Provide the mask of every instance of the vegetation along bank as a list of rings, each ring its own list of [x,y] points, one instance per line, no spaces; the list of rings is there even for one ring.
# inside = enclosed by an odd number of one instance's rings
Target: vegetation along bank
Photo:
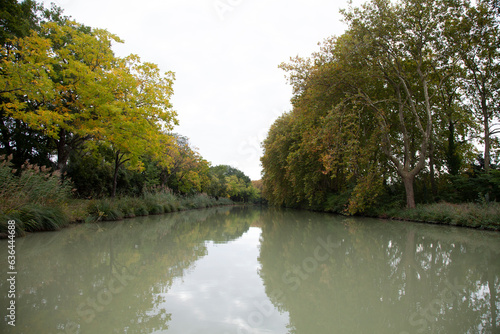
[[[500,224],[500,181],[499,156],[500,46],[500,8],[497,1],[439,0],[371,0],[357,8],[351,7],[342,12],[347,28],[344,34],[325,39],[318,51],[308,58],[295,57],[280,66],[286,73],[293,89],[292,110],[279,117],[271,127],[263,145],[263,195],[273,205],[313,209],[344,214],[389,217],[498,229]]]
[[[255,184],[240,170],[226,165],[212,166],[190,143],[188,138],[172,131],[179,121],[171,103],[175,74],[133,55],[117,57],[110,46],[122,42],[119,37],[105,30],[86,26],[67,18],[57,6],[47,9],[34,0],[6,0],[2,5],[0,100],[0,233],[5,233],[8,219],[16,219],[19,236],[27,231],[56,230],[71,221],[98,221],[239,202],[259,202],[261,194],[271,205],[311,209],[350,215],[364,215],[500,229],[500,153],[498,140],[500,76],[500,12],[498,1],[436,0],[371,0],[357,8],[347,8],[343,13],[347,28],[344,34],[325,39],[318,51],[308,58],[295,58],[281,65],[293,87],[292,110],[279,117],[271,127],[263,144],[263,179]]]

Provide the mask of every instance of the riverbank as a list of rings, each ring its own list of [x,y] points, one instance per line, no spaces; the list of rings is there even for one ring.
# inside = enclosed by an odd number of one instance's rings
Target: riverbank
[[[440,224],[454,226],[458,226],[481,229],[500,231],[500,203],[493,202],[487,203],[467,203],[455,204],[443,202],[444,203],[424,204],[418,205],[413,209],[390,209],[386,210],[382,209],[373,215],[379,218],[418,222],[436,224]]]
[[[177,196],[170,192],[150,193],[140,197],[123,197],[113,199],[109,198],[93,200],[70,200],[58,205],[45,206],[39,205],[25,205],[6,214],[0,214],[0,238],[5,238],[8,233],[8,221],[16,221],[16,236],[23,236],[29,232],[54,231],[62,229],[72,223],[93,223],[101,221],[114,221],[139,216],[156,215],[166,213],[234,204],[230,199],[224,198],[217,199],[204,194],[199,194],[192,196]]]

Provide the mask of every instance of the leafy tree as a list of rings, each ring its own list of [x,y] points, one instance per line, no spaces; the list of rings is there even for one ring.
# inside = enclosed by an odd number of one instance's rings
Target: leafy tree
[[[174,74],[170,71],[162,75],[157,65],[150,63],[142,63],[138,56],[132,55],[119,62],[120,66],[114,69],[113,84],[115,100],[113,104],[103,110],[95,131],[95,137],[101,145],[108,145],[114,153],[114,175],[111,196],[114,197],[116,193],[118,170],[127,163],[130,168],[143,169],[143,157],[151,158],[162,166],[167,168],[171,163],[171,159],[168,155],[168,148],[173,139],[168,133],[177,122],[176,113],[172,109],[170,101],[173,91]]]
[[[464,171],[467,164],[472,163],[474,149],[468,141],[478,126],[468,111],[468,101],[464,101],[464,89],[458,83],[466,71],[459,58],[451,40],[446,34],[448,22],[455,20],[456,10],[450,9],[447,1],[406,0],[395,3],[384,0],[373,0],[358,8],[351,8],[343,12],[349,29],[341,36],[326,39],[319,51],[307,59],[293,58],[290,63],[279,66],[286,71],[294,94],[292,98],[293,110],[279,118],[272,126],[264,143],[264,154],[262,158],[264,194],[271,203],[277,205],[320,207],[328,202],[339,210],[341,201],[349,213],[363,212],[376,204],[379,197],[398,193],[399,182],[404,186],[407,207],[415,207],[415,181],[420,181],[419,192],[425,191],[429,179],[433,193],[437,196],[439,183],[436,178],[446,172],[456,175]]]
[[[209,163],[191,146],[187,137],[178,134],[174,134],[175,141],[168,154],[172,162],[171,167],[162,169],[161,178],[162,184],[167,186],[177,192],[187,194],[191,194],[196,192],[200,192],[205,189],[209,181],[208,173],[209,169]]]
[[[95,133],[98,124],[96,120],[104,114],[102,110],[107,108],[116,101],[109,91],[109,71],[112,67],[115,58],[110,48],[112,41],[120,41],[117,37],[104,30],[88,28],[74,22],[68,21],[61,25],[51,21],[43,25],[40,32],[33,31],[29,37],[13,39],[14,49],[2,49],[5,74],[2,78],[2,95],[10,101],[2,106],[8,115],[25,123],[33,129],[41,131],[53,140],[57,151],[58,161],[58,169],[64,169],[71,151],[79,147]]]
[[[461,80],[462,88],[466,95],[468,103],[483,131],[485,171],[490,171],[492,139],[494,135],[500,133],[500,128],[494,128],[495,123],[499,121],[500,111],[498,104],[500,88],[500,23],[497,12],[492,2],[487,0],[478,1],[474,5],[468,0],[447,1],[448,9],[454,13],[447,22],[445,33],[450,45],[456,54],[464,71]]]
[[[8,116],[4,110],[0,107],[0,153],[8,156],[13,155],[12,163],[18,168],[28,160],[33,164],[49,166],[53,164],[50,160],[51,150],[48,144],[48,138],[38,131],[31,129],[28,125],[21,121]],[[33,1],[29,0],[18,2],[14,0],[5,0],[0,7],[0,17],[2,28],[0,32],[0,45],[7,50],[13,48],[12,39],[26,37],[33,30],[39,30],[41,22],[48,20],[49,18],[62,19],[60,8],[54,7],[50,10],[44,10],[42,6]],[[0,104],[11,102],[4,94],[8,87],[0,87],[3,92],[0,95]],[[0,73],[1,77],[0,82],[4,83],[3,77],[6,75],[3,64]],[[0,62],[5,65],[5,54],[0,55]]]
[[[382,143],[381,147],[405,185],[407,204],[409,208],[415,207],[414,186],[415,177],[425,168],[429,150],[436,110],[433,94],[441,89],[442,82],[433,87],[431,78],[437,70],[444,74],[443,81],[449,80],[450,61],[442,44],[442,20],[446,12],[438,3],[419,0],[410,0],[394,4],[384,0],[375,0],[364,5],[362,9],[357,9],[346,12],[345,16],[349,26],[349,32],[353,37],[353,45],[347,51],[360,54],[355,59],[362,60],[363,70],[380,82],[380,90],[374,91],[372,80],[369,86],[359,87],[360,97],[373,111],[382,130],[381,137]]]
[[[263,174],[262,178],[263,186],[263,194],[268,201],[273,205],[285,205],[289,206],[296,203],[291,187],[291,183],[287,177],[287,161],[288,153],[292,145],[296,141],[291,130],[292,115],[289,113],[285,113],[274,122],[270,129],[267,138],[263,141],[264,154],[261,158],[263,169]]]
[[[0,32],[0,44],[5,45],[10,44],[9,40],[18,37],[23,37],[28,36],[31,30],[35,30],[39,28],[40,21],[43,15],[43,7],[39,5],[36,1],[26,0],[19,2],[15,0],[2,0],[0,10],[0,16],[1,24],[3,29]]]
[[[118,169],[126,163],[132,168],[141,168],[141,157],[148,154],[166,167],[169,163],[166,148],[171,140],[167,134],[177,122],[170,103],[174,76],[172,72],[161,74],[157,65],[140,61],[139,57],[132,55],[123,59],[116,58],[111,49],[111,43],[121,41],[115,36],[102,29],[92,29],[71,21],[66,21],[61,24],[50,22],[43,25],[40,32],[33,31],[29,37],[14,39],[15,49],[3,48],[5,74],[2,78],[3,96],[8,102],[3,102],[3,108],[12,118],[23,122],[33,129],[41,132],[53,141],[57,153],[59,169],[64,169],[71,152],[87,144],[91,146],[106,145],[114,152],[114,174],[112,196],[116,193]]]
[[[226,165],[217,165],[219,166],[210,167],[209,172],[209,177],[210,181],[207,189],[209,195],[216,197],[229,197],[231,200],[244,202],[256,200],[258,199],[258,191],[253,186],[249,177],[239,170],[233,167]]]

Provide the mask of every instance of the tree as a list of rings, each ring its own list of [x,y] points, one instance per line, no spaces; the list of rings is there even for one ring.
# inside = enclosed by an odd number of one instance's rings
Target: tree
[[[359,88],[359,99],[373,110],[381,130],[382,149],[401,178],[405,187],[407,208],[415,208],[414,184],[415,178],[426,166],[436,110],[433,96],[450,76],[446,72],[450,66],[450,59],[442,46],[443,17],[446,12],[437,3],[420,0],[410,0],[394,4],[385,0],[374,0],[360,8],[344,13],[349,26],[348,34],[352,36],[352,43],[343,58],[348,61],[354,59],[362,64],[362,69],[368,76],[380,82],[376,91],[373,87],[373,79]],[[434,86],[431,79],[435,70],[445,74],[442,81]]]
[[[121,42],[118,37],[100,29],[92,29],[71,21],[60,23],[52,22],[44,24],[40,32],[33,31],[29,37],[15,39],[13,49],[3,48],[3,67],[5,71],[0,87],[6,100],[1,107],[13,118],[19,120],[50,138],[57,152],[57,169],[64,169],[72,151],[87,145],[91,146],[106,145],[114,151],[114,177],[112,195],[116,193],[116,183],[119,168],[127,162],[131,168],[141,168],[141,157],[147,155],[166,167],[170,164],[166,151],[172,138],[167,134],[177,122],[170,101],[173,91],[174,74],[170,71],[162,75],[157,65],[140,61],[139,57],[132,55],[123,59],[115,57],[111,48],[112,42]]]
[[[250,178],[241,171],[236,168],[226,165],[217,165],[219,166],[210,167],[209,172],[209,177],[208,194],[215,197],[228,197],[235,201],[246,201],[253,200],[257,193],[256,189],[253,188]]]
[[[450,9],[447,0],[426,1],[418,0],[406,0],[395,3],[387,0],[373,0],[358,8],[350,8],[343,12],[348,28],[342,36],[326,39],[320,49],[309,58],[293,58],[291,62],[279,66],[288,72],[289,83],[293,86],[292,111],[284,115],[273,124],[264,143],[264,154],[262,158],[264,194],[273,205],[293,205],[324,208],[335,207],[334,211],[362,212],[372,207],[380,196],[393,194],[400,183],[404,186],[407,208],[415,207],[415,183],[429,178],[433,194],[438,194],[437,177],[446,171],[455,175],[463,170],[461,166],[472,161],[473,147],[466,142],[477,126],[467,112],[463,88],[458,84],[464,71],[456,51],[446,34],[448,22],[453,22],[456,11]]]
[[[264,154],[261,158],[263,169],[262,182],[263,180],[263,194],[268,201],[273,205],[291,205],[296,203],[291,187],[291,183],[288,179],[286,170],[287,166],[287,158],[291,147],[297,140],[291,130],[291,122],[293,121],[291,113],[285,113],[276,120],[271,127],[266,138],[263,143]]]
[[[172,108],[170,101],[173,91],[174,72],[167,72],[162,75],[158,66],[152,63],[142,63],[138,56],[132,55],[119,62],[120,66],[115,68],[110,76],[113,80],[110,82],[114,99],[112,104],[103,108],[97,120],[93,135],[99,145],[108,145],[114,153],[114,175],[111,196],[115,196],[117,183],[118,171],[125,163],[129,163],[130,168],[141,169],[143,157],[150,158],[164,168],[168,168],[172,162],[167,150],[172,144],[173,138],[168,133],[177,122],[176,113]]]
[[[167,186],[177,192],[188,194],[196,192],[200,192],[205,189],[209,181],[208,172],[209,174],[209,163],[191,146],[187,137],[177,134],[173,134],[174,142],[168,154],[172,162],[170,168],[163,168],[161,175],[161,181],[162,185]]]
[[[2,106],[7,115],[25,123],[31,128],[42,132],[53,140],[57,151],[58,161],[58,169],[64,169],[71,151],[81,146],[95,134],[101,116],[106,114],[105,110],[115,103],[115,98],[109,88],[110,71],[116,60],[111,49],[111,43],[120,41],[117,37],[104,30],[89,28],[71,21],[66,21],[62,24],[50,22],[43,25],[40,32],[34,31],[27,37],[13,39],[14,48],[2,48],[4,74],[2,78],[1,93],[10,102],[4,102]]]
[[[500,132],[500,128],[493,128],[500,118],[500,110],[498,102],[500,97],[500,29],[497,11],[492,2],[487,0],[482,0],[473,5],[467,0],[458,0],[448,2],[449,10],[453,10],[454,14],[447,22],[445,33],[450,45],[460,60],[460,64],[465,71],[461,78],[462,88],[467,97],[467,101],[474,115],[478,119],[483,131],[485,171],[490,171],[492,137]]]
[[[9,44],[9,40],[18,37],[28,36],[31,30],[36,30],[39,26],[43,12],[42,7],[32,0],[24,0],[22,3],[15,0],[2,0],[2,5],[0,8],[0,16],[3,28],[0,32],[0,43],[2,46]]]
[[[47,137],[38,131],[33,130],[23,122],[8,116],[2,108],[0,108],[0,153],[8,156],[12,155],[14,165],[18,168],[28,160],[33,164],[51,166],[50,155],[50,148],[46,146],[48,145]],[[47,16],[57,16],[57,14],[49,11],[44,12],[42,7],[35,2],[28,0],[20,3],[14,0],[4,0],[0,9],[0,14],[2,29],[0,32],[0,44],[4,50],[13,49],[12,40],[16,38],[22,38],[30,34],[30,30],[39,30],[41,21]],[[5,86],[5,66],[6,61],[5,56],[5,51],[0,54],[0,61],[2,64],[0,71],[0,82],[2,85],[0,88],[0,104],[13,102],[4,95],[10,88]],[[59,12],[54,7],[52,11]]]

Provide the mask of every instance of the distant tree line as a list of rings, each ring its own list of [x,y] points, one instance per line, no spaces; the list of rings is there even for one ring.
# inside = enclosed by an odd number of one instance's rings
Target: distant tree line
[[[297,57],[279,66],[286,71],[294,94],[292,100],[293,109],[276,120],[263,144],[263,194],[273,205],[306,207],[353,214],[366,212],[382,206],[414,207],[418,204],[445,200],[450,202],[491,201],[500,199],[499,143],[500,91],[500,17],[498,1],[484,0],[473,1],[463,0],[372,0],[357,8],[350,7],[342,12],[348,29],[340,36],[326,39],[319,50],[309,58]]]

